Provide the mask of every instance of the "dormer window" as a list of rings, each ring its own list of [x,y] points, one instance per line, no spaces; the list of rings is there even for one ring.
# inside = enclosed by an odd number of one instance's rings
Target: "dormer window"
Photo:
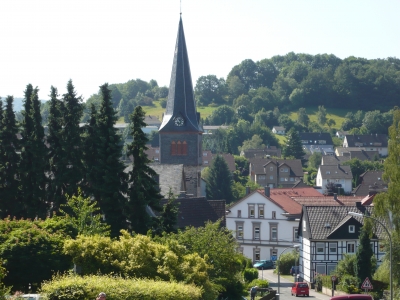
[[[349,225],[349,233],[355,233],[355,225]]]
[[[330,171],[326,171],[326,174],[330,174]]]

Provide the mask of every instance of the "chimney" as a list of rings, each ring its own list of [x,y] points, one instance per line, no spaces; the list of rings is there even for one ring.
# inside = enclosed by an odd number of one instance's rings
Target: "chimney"
[[[337,193],[334,193],[333,196],[335,201],[339,200],[337,198]]]
[[[264,189],[264,193],[266,197],[270,197],[270,187],[269,186],[265,186]]]
[[[250,187],[248,186],[246,186],[246,195],[249,195],[250,193]]]

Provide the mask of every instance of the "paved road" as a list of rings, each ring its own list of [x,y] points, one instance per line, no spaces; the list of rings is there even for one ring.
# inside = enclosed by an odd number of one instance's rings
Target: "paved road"
[[[291,287],[293,283],[293,281],[294,280],[290,281],[282,277],[280,277],[280,288],[279,286],[280,294],[280,300],[289,300],[300,299],[300,297],[298,298],[291,296]],[[268,270],[259,270],[259,278],[262,279],[266,279],[270,283],[269,287],[274,288],[272,289],[278,290],[278,276],[272,272],[274,271],[270,269]],[[308,298],[307,299],[313,298],[314,299],[325,300],[329,300],[330,298],[329,296],[316,292],[312,289],[310,289],[310,294]]]

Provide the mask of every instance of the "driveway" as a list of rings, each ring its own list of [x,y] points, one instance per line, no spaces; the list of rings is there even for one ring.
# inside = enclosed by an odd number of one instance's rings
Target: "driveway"
[[[291,296],[291,287],[294,281],[294,279],[290,281],[282,277],[280,277],[280,283],[279,287],[280,295],[280,300],[293,300],[297,298],[293,296]],[[267,270],[259,270],[259,278],[261,279],[265,279],[270,283],[269,286],[270,287],[278,291],[278,275],[273,273],[274,269],[269,269]],[[314,291],[316,290],[310,289],[310,294],[308,298],[312,298],[322,300],[329,300],[331,297],[327,295],[317,292]]]

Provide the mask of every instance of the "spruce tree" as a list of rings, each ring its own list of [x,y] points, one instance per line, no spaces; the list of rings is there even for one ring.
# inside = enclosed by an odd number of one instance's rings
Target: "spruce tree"
[[[179,208],[176,202],[176,199],[173,193],[171,188],[169,188],[167,203],[163,204],[162,211],[157,219],[154,226],[154,232],[160,236],[163,232],[169,233],[173,233],[177,232],[177,224]]]
[[[233,180],[232,175],[225,160],[221,155],[217,155],[213,160],[209,173],[207,177],[206,193],[207,199],[214,200],[218,200],[225,199],[227,204],[232,202],[234,200],[233,191]]]
[[[146,211],[147,206],[157,211],[161,210],[159,202],[162,198],[159,191],[156,180],[154,179],[157,175],[155,171],[149,166],[150,161],[144,151],[148,149],[146,146],[148,139],[142,129],[146,125],[144,121],[145,117],[145,114],[141,106],[137,106],[134,111],[130,116],[131,123],[130,124],[131,135],[133,139],[132,143],[128,145],[128,155],[133,157],[132,169],[129,173],[128,186],[128,201],[126,209],[127,218],[131,224],[131,227],[134,232],[144,234],[151,227],[152,219]]]
[[[20,216],[28,218],[37,218],[35,217],[45,218],[47,214],[46,189],[47,182],[46,175],[47,166],[46,153],[46,148],[44,138],[44,129],[42,125],[42,120],[40,112],[40,102],[38,96],[38,88],[33,89],[29,83],[25,92],[25,103],[24,120],[22,126],[22,143],[20,169],[20,184],[21,198],[22,202]]]
[[[17,139],[18,129],[16,122],[15,114],[13,110],[13,97],[9,95],[6,99],[6,105],[5,110],[1,109],[0,134],[0,193],[1,197],[0,206],[0,217],[4,218],[8,216],[16,216],[19,210],[20,205],[17,201],[18,197],[19,180],[18,179],[18,169],[20,158],[19,154],[16,152],[20,150],[19,140]]]
[[[63,184],[62,191],[62,195],[67,194],[71,196],[77,193],[78,187],[82,181],[83,175],[81,140],[79,123],[83,113],[82,98],[77,96],[77,94],[71,80],[69,80],[67,86],[67,93],[63,95],[63,128],[61,132],[63,152],[62,160],[60,163],[61,167],[59,179]],[[60,203],[56,203],[56,210]],[[61,203],[66,203],[63,199]]]
[[[287,132],[286,136],[286,140],[285,145],[283,148],[283,153],[284,157],[293,157],[296,159],[302,159],[305,154],[303,150],[303,147],[299,136],[297,132],[294,128],[292,128]]]
[[[63,169],[61,164],[63,155],[62,139],[61,135],[62,131],[62,102],[58,98],[58,92],[56,88],[52,86],[50,94],[50,104],[48,120],[48,134],[47,139],[48,149],[47,156],[49,167],[49,184],[47,192],[48,198],[49,201],[55,203],[63,203],[65,200],[65,196],[62,191],[63,187],[62,176],[61,172]]]
[[[122,150],[122,145],[120,136],[114,126],[117,120],[116,113],[113,107],[111,92],[107,83],[99,87],[103,98],[97,116],[92,106],[92,112],[91,123],[87,129],[88,131],[86,137],[85,146],[86,156],[85,163],[87,178],[91,193],[99,204],[108,224],[111,226],[111,236],[119,236],[120,230],[126,228],[126,220],[123,215],[123,211],[126,200],[125,196],[126,192],[127,176],[124,172],[125,167],[123,163],[120,159]],[[89,158],[90,153],[86,151],[91,151],[94,159]],[[96,116],[95,122],[92,116]]]
[[[361,285],[364,280],[368,277],[371,281],[372,269],[372,265],[371,260],[373,253],[371,248],[369,235],[368,231],[364,226],[361,230],[359,238],[359,245],[356,254],[355,274],[360,284]]]

